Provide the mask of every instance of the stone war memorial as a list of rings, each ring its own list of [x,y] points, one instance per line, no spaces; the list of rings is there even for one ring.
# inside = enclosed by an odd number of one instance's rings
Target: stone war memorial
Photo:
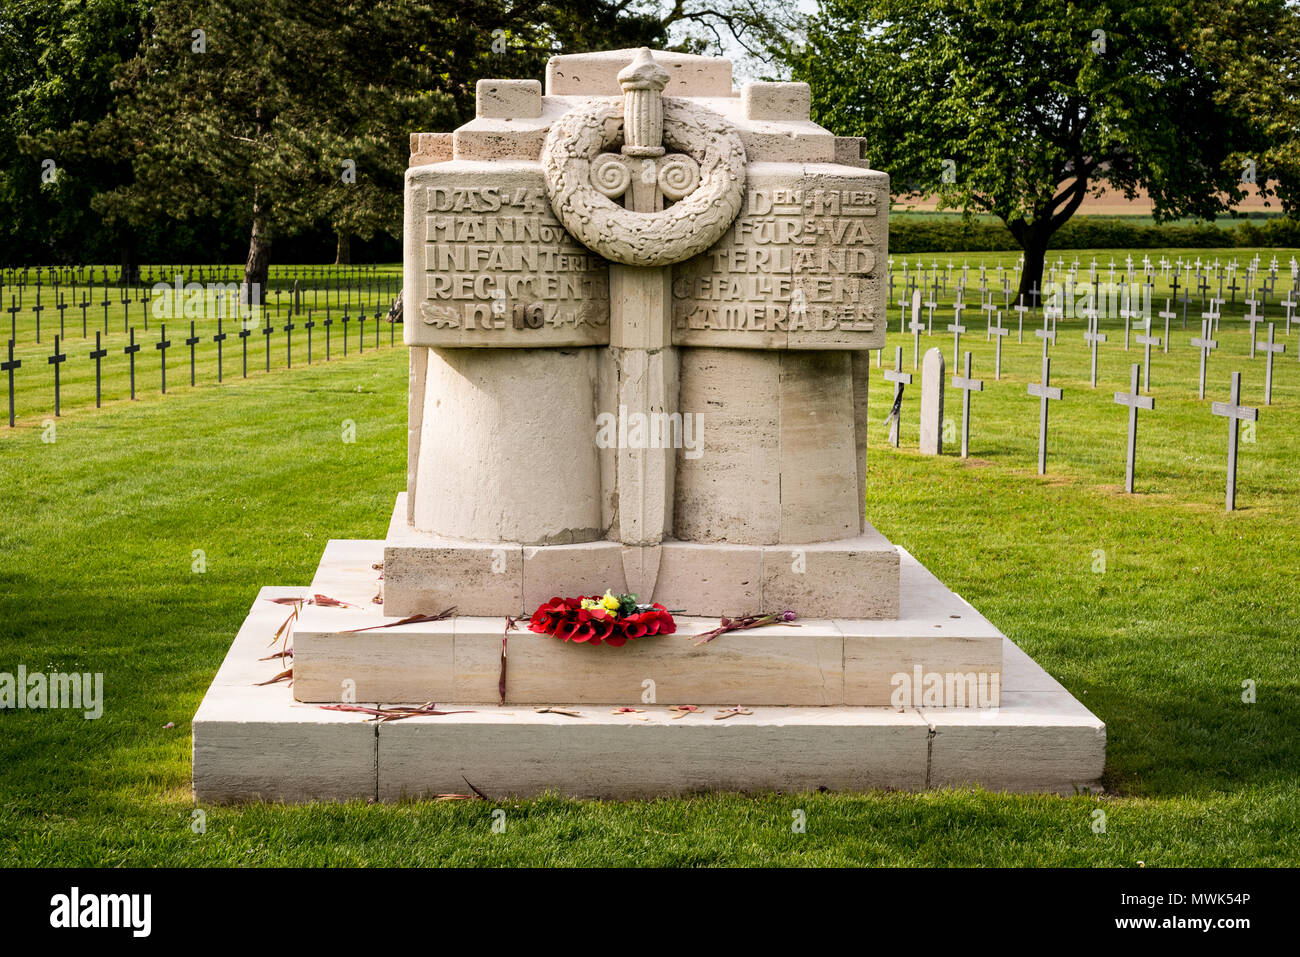
[[[811,122],[809,87],[796,83],[749,83],[735,90],[728,60],[642,49],[554,57],[540,82],[479,80],[476,118],[452,133],[415,133],[404,195],[404,333],[410,356],[407,482],[383,540],[330,541],[309,587],[262,589],[194,720],[194,790],[199,801],[393,799],[461,793],[629,798],[712,790],[919,789],[979,784],[994,790],[1071,792],[1096,786],[1105,760],[1105,726],[993,625],[869,523],[873,484],[868,464],[868,353],[885,344],[888,176],[869,167],[862,139],[839,137]],[[672,621],[673,631],[602,643],[529,630],[558,598],[637,596],[617,613]],[[292,682],[273,680],[292,661]]]

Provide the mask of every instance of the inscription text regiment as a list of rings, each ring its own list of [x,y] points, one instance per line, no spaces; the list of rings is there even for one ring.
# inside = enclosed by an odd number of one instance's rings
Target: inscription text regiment
[[[575,241],[553,215],[541,182],[534,186],[443,186],[427,188],[424,227],[425,296],[419,307],[420,324],[445,345],[596,345],[608,343],[609,285],[607,261]]]

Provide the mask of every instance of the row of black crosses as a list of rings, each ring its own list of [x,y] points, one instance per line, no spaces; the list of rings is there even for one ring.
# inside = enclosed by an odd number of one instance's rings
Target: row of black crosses
[[[1150,321],[1135,341],[1145,349],[1144,362],[1131,364],[1129,392],[1115,392],[1114,402],[1129,409],[1125,486],[1126,493],[1134,494],[1138,410],[1154,411],[1154,397],[1142,394],[1143,385],[1149,392],[1151,348],[1162,344],[1161,338],[1150,334]],[[1044,311],[1043,328],[1034,332],[1042,342],[1041,381],[1028,383],[1027,394],[1039,399],[1038,475],[1046,475],[1048,440],[1049,402],[1063,400],[1063,390],[1050,384],[1051,358],[1048,347],[1056,345],[1059,308],[1048,306]],[[1212,402],[1211,413],[1229,419],[1229,434],[1226,509],[1235,510],[1239,425],[1241,421],[1258,421],[1258,409],[1241,404],[1241,372],[1233,371],[1228,402]],[[972,392],[983,391],[984,383],[972,376],[972,352],[965,351],[963,373],[953,376],[952,386],[962,391],[961,458],[968,458]],[[889,420],[889,443],[898,448],[903,389],[913,381],[913,374],[903,371],[902,346],[895,347],[895,369],[883,371],[885,380],[895,383],[895,393]],[[1251,358],[1256,355],[1256,346],[1266,354],[1265,405],[1272,405],[1273,358],[1285,351],[1285,344],[1275,342],[1275,324],[1268,323],[1268,344],[1254,343],[1255,323],[1251,323]],[[1194,337],[1190,344],[1201,350],[1199,398],[1204,399],[1207,355],[1219,344],[1209,337],[1218,317],[1212,309],[1203,316],[1201,337]],[[1107,336],[1097,330],[1098,313],[1092,310],[1084,337],[1091,349],[1091,385],[1097,387],[1097,344],[1106,342]],[[920,332],[925,326],[920,320],[920,290],[913,291],[911,330],[914,336],[914,370],[917,366]],[[1010,330],[1001,325],[1001,312],[997,313],[997,326],[990,326],[990,335],[996,337],[995,378],[1001,379],[1001,342]],[[964,328],[958,321],[947,328],[954,333],[954,369]],[[1126,321],[1125,350],[1129,349],[1129,329]],[[1165,349],[1167,353],[1168,321],[1166,317]],[[882,350],[877,350],[878,366]]]
[[[271,370],[271,338],[275,330],[268,315],[266,326],[256,327],[243,322],[235,334],[241,341],[242,378],[248,378],[248,340],[256,328],[265,339],[265,371]],[[0,364],[0,372],[7,374],[9,427],[15,426],[15,371],[22,367],[22,361],[14,357],[15,341],[11,338],[8,342],[8,359]],[[61,384],[60,367],[70,356],[61,349],[61,337],[56,335],[53,353],[46,360],[54,369],[55,416],[61,415]],[[95,364],[96,408],[100,407],[102,400],[102,361],[110,353],[102,346],[101,331],[95,332],[95,348],[88,355]],[[160,390],[164,395],[167,390],[167,350],[173,347],[164,324],[159,327],[159,340],[153,345],[160,355]],[[130,399],[136,399],[135,355],[143,348],[136,340],[136,330],[133,326],[129,330],[130,342],[122,350],[129,360]],[[211,338],[217,347],[217,383],[224,382],[224,344],[229,335],[224,329],[223,320],[218,317],[218,332]],[[195,331],[195,321],[190,321],[190,335],[182,341],[189,348],[190,386],[196,385],[196,348],[203,339]],[[281,329],[285,335],[286,367],[292,368],[292,333],[297,327],[291,314]],[[313,362],[313,330],[317,324],[310,309],[302,326],[307,336],[307,365]],[[331,328],[336,321],[328,313],[321,324],[325,332],[325,362],[332,358]],[[355,317],[358,324],[357,348],[364,353],[366,315],[363,311]],[[348,326],[353,319],[346,310],[341,318],[343,354],[348,355]],[[382,309],[374,312],[374,347],[379,349]],[[395,345],[395,323],[389,323],[389,346]]]
[[[140,306],[145,331],[149,331],[150,304],[156,282],[207,283],[239,281],[243,275],[230,266],[141,267],[136,281],[123,281],[127,275],[119,270],[110,284],[109,267],[20,267],[0,270],[0,304],[11,317],[11,339],[17,339],[17,318],[26,310],[34,319],[36,343],[42,342],[42,314],[47,311],[59,312],[59,336],[66,339],[66,309],[81,310],[82,339],[88,338],[89,310],[103,309],[103,333],[108,334],[109,309],[119,303],[123,308],[123,335],[130,326],[132,305]],[[266,296],[278,319],[286,303],[290,317],[321,308],[322,292],[325,307],[352,309],[376,298],[394,297],[400,277],[380,274],[374,266],[314,267],[285,267],[273,273]],[[47,306],[42,295],[47,292],[55,301]]]

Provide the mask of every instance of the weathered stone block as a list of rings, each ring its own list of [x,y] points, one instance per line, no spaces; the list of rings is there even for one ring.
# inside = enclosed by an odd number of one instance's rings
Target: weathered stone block
[[[476,117],[489,119],[538,118],[542,117],[542,87],[540,81],[523,79],[506,80],[502,79],[491,80],[479,79],[476,84]]]
[[[741,94],[744,117],[753,120],[810,121],[811,97],[810,85],[800,82],[755,82],[744,85]]]
[[[384,613],[390,617],[404,617],[416,614],[435,614],[454,606],[462,615],[518,615],[524,612],[522,547],[518,545],[420,544],[398,543],[384,548]]]
[[[844,618],[885,619],[897,617],[899,597],[899,558],[897,550],[873,530],[857,537],[837,542],[767,546],[763,548],[762,611],[769,613],[789,609],[806,616]]]

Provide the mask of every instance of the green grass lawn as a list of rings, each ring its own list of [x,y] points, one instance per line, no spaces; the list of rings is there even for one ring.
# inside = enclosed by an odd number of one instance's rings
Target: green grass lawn
[[[103,671],[107,704],[97,722],[65,711],[0,711],[0,842],[6,863],[31,865],[694,864],[1293,865],[1300,863],[1300,680],[1296,665],[1300,372],[1294,331],[1275,369],[1274,400],[1241,450],[1237,512],[1222,508],[1228,425],[1210,413],[1210,399],[1226,398],[1229,371],[1243,371],[1243,401],[1262,402],[1263,359],[1250,360],[1244,323],[1224,318],[1205,401],[1196,400],[1197,355],[1176,323],[1172,351],[1153,355],[1154,412],[1141,414],[1136,496],[1122,494],[1127,411],[1112,402],[1141,351],[1124,352],[1122,323],[1110,321],[1098,389],[1090,389],[1081,320],[1061,324],[1052,377],[1066,396],[1053,406],[1048,476],[1035,475],[1038,405],[1025,391],[1039,368],[1039,341],[1005,342],[1003,380],[995,383],[982,323],[969,313],[965,338],[986,391],[974,395],[971,459],[917,455],[917,387],[907,391],[900,451],[886,446],[883,421],[893,387],[872,370],[869,516],[1039,661],[1108,724],[1107,795],[1064,798],[971,792],[710,796],[635,804],[561,800],[207,808],[206,833],[191,830],[190,719],[260,586],[307,584],[328,538],[380,538],[405,471],[405,353],[389,348],[216,386],[210,377],[172,391],[65,411],[51,444],[40,417],[25,416],[14,431],[0,427],[0,670]],[[942,310],[923,345],[951,355],[950,310]],[[913,337],[898,335],[896,307],[886,357],[900,344],[910,368]],[[491,810],[506,807],[506,833],[493,833]],[[960,395],[949,389],[946,416],[960,421]],[[796,808],[807,814],[806,834],[790,829]],[[356,443],[341,441],[344,420],[356,423]],[[1246,680],[1256,682],[1257,702],[1241,701]],[[1097,808],[1106,810],[1105,833],[1092,830]],[[196,548],[206,554],[206,572],[192,571]],[[992,264],[998,254],[953,256]]]

